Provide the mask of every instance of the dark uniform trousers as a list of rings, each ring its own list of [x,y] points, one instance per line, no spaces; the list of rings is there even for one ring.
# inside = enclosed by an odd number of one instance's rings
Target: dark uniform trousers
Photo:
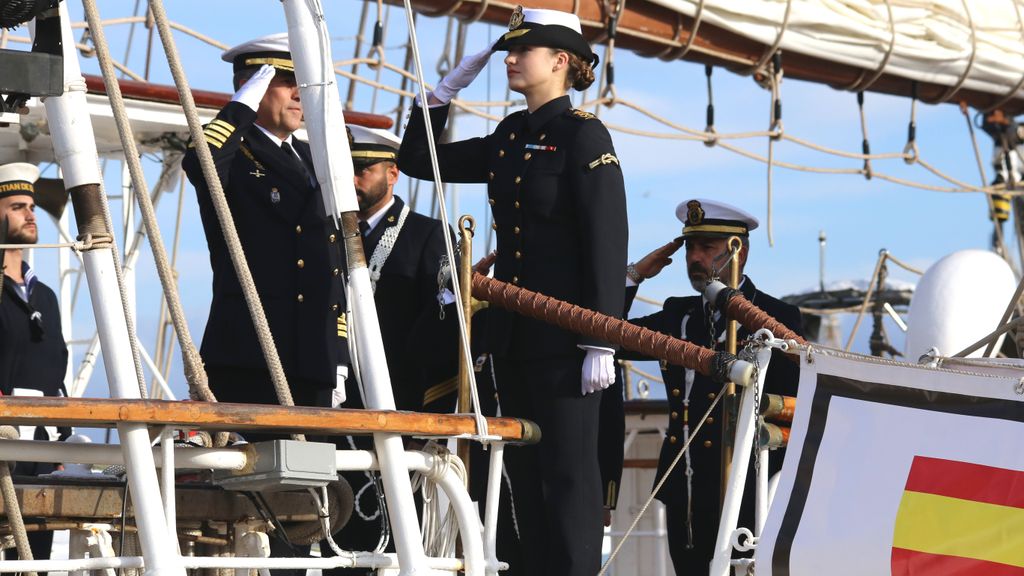
[[[0,304],[0,394],[11,395],[14,388],[38,389],[46,396],[63,396],[68,353],[61,326],[59,305],[53,290],[37,280],[33,285],[28,302],[24,301],[14,288],[14,280],[5,276]],[[52,530],[28,533],[34,559],[49,559],[53,537]],[[15,476],[34,476],[54,472],[56,464],[20,462],[11,470]],[[48,441],[49,437],[41,426],[36,429],[35,439]],[[32,312],[39,312],[41,316],[38,324],[31,319]],[[70,434],[70,429],[61,429],[62,440]]]
[[[666,505],[669,548],[676,573],[682,575],[707,573],[713,556],[719,523],[722,488],[720,478],[722,426],[722,410],[720,402],[706,424],[690,443],[692,478],[692,524],[687,523],[687,479],[685,473],[685,459],[681,459],[656,497]],[[682,333],[682,323],[686,321],[685,340],[710,348],[709,312],[700,296],[667,298],[661,311],[629,322],[679,338]],[[684,404],[686,370],[682,367],[662,363],[662,376],[666,386],[670,412],[669,423],[660,453],[657,478],[661,477],[684,444],[684,421],[687,410]],[[800,335],[802,330],[799,310],[756,289],[752,280],[746,277],[739,290],[754,304]],[[798,365],[774,350],[765,381],[765,393],[796,395],[799,374]],[[691,432],[721,389],[721,385],[700,374],[695,374],[688,409]],[[743,498],[739,526],[752,526],[754,518],[754,467],[752,458]],[[719,317],[714,325],[717,349],[724,349],[725,318]],[[773,474],[781,468],[784,449],[770,452],[769,473]],[[627,310],[636,294],[636,287],[627,290]],[[622,352],[624,358],[641,360],[648,359],[630,352]],[[737,333],[740,343],[750,335],[741,326]]]
[[[616,317],[621,317],[627,241],[627,218],[622,176],[607,129],[593,115],[572,109],[568,95],[552,100],[531,113],[520,111],[506,117],[489,136],[437,146],[442,179],[449,182],[486,182],[497,235],[495,278]],[[503,416],[533,418],[542,428],[543,438],[538,446],[509,448],[506,455],[525,562],[509,567],[512,574],[574,576],[595,574],[600,566],[602,496],[597,454],[597,431],[600,394],[581,396],[582,352],[577,345],[606,345],[500,309],[490,309],[484,347],[493,354]],[[399,168],[408,175],[424,179],[432,178],[422,111],[413,109],[399,155]],[[448,116],[448,105],[430,110],[437,141]]]
[[[438,220],[410,211],[381,270],[374,296],[379,323],[397,408],[401,410],[452,412],[454,408],[455,376],[457,370],[458,324],[454,304],[445,305],[443,314],[438,300],[439,286],[438,277],[445,251],[442,223]],[[365,521],[358,513],[354,513],[347,524],[334,537],[343,548],[354,550],[374,550],[380,538],[382,527],[380,517]],[[363,240],[365,256],[368,262],[385,232],[399,224],[404,201],[396,196],[395,201],[375,227]],[[369,516],[379,509],[376,488],[371,485],[361,492],[360,509]],[[343,476],[357,494],[371,481],[364,472],[343,472]],[[363,404],[354,380],[348,382],[346,408],[362,408]],[[372,439],[364,436],[351,439],[359,449],[373,450]],[[334,575],[367,573],[367,569],[333,569],[324,572]],[[352,449],[346,437],[337,441],[339,449]],[[323,542],[320,553],[329,556],[334,554]]]
[[[624,394],[625,380],[625,371],[616,358],[615,370],[616,380],[610,387],[603,391],[600,406],[598,446],[598,453],[603,489],[603,507],[613,511],[617,506],[624,461],[625,419]]]
[[[343,278],[344,264],[340,235],[326,216],[314,179],[309,145],[292,138],[295,154],[282,149],[254,125],[256,113],[242,103],[230,102],[204,130],[247,261],[296,405],[317,405],[335,385],[336,366],[349,364]],[[210,254],[213,277],[213,295],[201,350],[213,392],[220,401],[267,404],[279,404],[238,278],[235,273],[195,150],[188,149],[182,166],[195,188]],[[272,435],[246,434],[248,440],[266,439]]]

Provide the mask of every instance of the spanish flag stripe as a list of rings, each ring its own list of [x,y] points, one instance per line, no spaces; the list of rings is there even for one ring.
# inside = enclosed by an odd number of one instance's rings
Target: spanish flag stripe
[[[1024,568],[1024,509],[997,505],[917,492],[908,491],[903,494],[897,514],[893,542],[894,548],[994,562]]]
[[[212,132],[220,134],[226,138],[231,136],[231,132],[227,130],[220,126],[211,123],[204,128],[206,133]]]
[[[921,552],[899,548],[893,548],[891,558],[891,576],[1024,576],[1024,568],[998,563],[981,560]]]
[[[909,491],[939,495],[1024,509],[1024,472],[962,462],[920,456],[916,456],[910,471],[905,489]]]
[[[223,120],[217,119],[212,120],[208,126],[216,126],[226,131],[229,136],[236,128]]]

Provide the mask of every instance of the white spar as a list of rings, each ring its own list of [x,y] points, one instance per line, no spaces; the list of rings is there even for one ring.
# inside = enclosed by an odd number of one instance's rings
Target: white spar
[[[284,0],[283,5],[288,25],[289,42],[306,120],[317,177],[321,184],[326,210],[338,223],[340,214],[358,210],[354,186],[351,159],[330,50],[330,39],[319,1]],[[375,433],[374,444],[380,461],[382,482],[401,567],[400,576],[430,573],[415,510],[410,479],[403,458],[404,448],[401,436],[396,434]],[[396,409],[368,271],[365,265],[350,269],[348,281],[355,326],[355,334],[367,409]]]

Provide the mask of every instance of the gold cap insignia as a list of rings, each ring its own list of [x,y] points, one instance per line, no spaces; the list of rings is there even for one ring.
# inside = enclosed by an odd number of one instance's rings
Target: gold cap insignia
[[[689,226],[698,225],[702,223],[705,216],[705,212],[701,206],[700,202],[696,200],[693,200],[687,203],[687,208],[688,208],[686,225]]]
[[[509,22],[509,30],[514,30],[521,26],[524,21],[523,7],[520,5],[516,7],[511,15]]]

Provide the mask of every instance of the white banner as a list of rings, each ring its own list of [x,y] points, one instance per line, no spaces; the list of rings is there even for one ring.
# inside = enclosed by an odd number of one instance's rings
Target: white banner
[[[913,575],[1024,575],[1024,397],[1020,392],[1024,369],[966,366],[960,371],[882,361],[814,350],[810,362],[802,358],[798,405],[779,487],[755,556],[757,575],[789,576],[828,574],[832,576]]]

